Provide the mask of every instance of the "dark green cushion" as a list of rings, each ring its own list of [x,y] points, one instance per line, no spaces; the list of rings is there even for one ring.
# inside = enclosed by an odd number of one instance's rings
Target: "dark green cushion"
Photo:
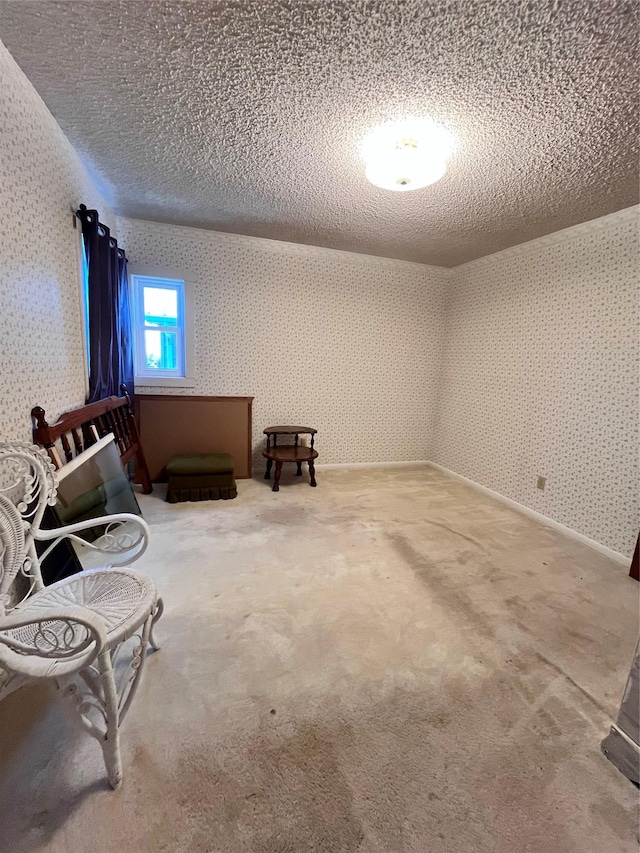
[[[174,456],[169,462],[166,467],[168,475],[186,475],[209,474],[233,472],[233,460],[230,454],[224,453],[216,453],[214,454],[194,454]]]

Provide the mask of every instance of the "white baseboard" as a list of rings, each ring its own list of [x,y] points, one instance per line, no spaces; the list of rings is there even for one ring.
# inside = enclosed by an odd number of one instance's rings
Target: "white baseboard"
[[[415,461],[379,462],[349,463],[316,463],[314,468],[323,470],[342,469],[386,468],[408,467],[423,466],[427,466],[431,464],[428,460],[417,460]]]
[[[470,479],[434,462],[428,462],[430,466],[476,489],[509,506],[517,511],[582,543],[615,561],[629,568],[631,561],[631,557],[620,553],[532,509]]]

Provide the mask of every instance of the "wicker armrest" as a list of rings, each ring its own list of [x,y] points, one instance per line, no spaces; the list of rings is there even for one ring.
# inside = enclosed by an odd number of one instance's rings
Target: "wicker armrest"
[[[89,665],[102,650],[106,642],[106,629],[101,619],[88,608],[75,605],[57,609],[43,610],[39,616],[16,609],[11,615],[0,617],[0,667],[4,666],[13,672],[36,677],[59,676],[75,672]]]
[[[118,555],[127,555],[119,560],[110,559],[109,564],[116,566],[127,565],[140,557],[147,548],[150,532],[148,524],[139,516],[129,513],[122,513],[93,518],[67,526],[45,530],[39,529],[34,537],[39,541],[50,541],[51,545],[40,556],[40,561],[44,560],[63,539],[68,539],[91,551],[103,553],[111,558]],[[76,534],[96,527],[105,527],[104,533],[91,544]],[[133,523],[138,529],[135,533],[121,529],[125,523]]]

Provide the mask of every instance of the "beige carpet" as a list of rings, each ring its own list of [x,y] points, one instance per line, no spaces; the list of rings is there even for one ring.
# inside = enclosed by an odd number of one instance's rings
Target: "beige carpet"
[[[153,531],[153,544],[141,563],[156,579],[167,604],[159,629],[164,648],[149,658],[145,678],[122,732],[125,781],[118,793],[107,789],[100,750],[41,689],[27,689],[0,702],[0,850],[72,853],[187,851],[230,853],[424,853],[531,852],[620,853],[637,851],[637,790],[600,753],[600,742],[616,712],[638,634],[638,588],[622,567],[430,468],[319,471],[317,490],[286,472],[278,495],[263,480],[241,481],[236,501],[168,506],[158,494],[140,500]]]

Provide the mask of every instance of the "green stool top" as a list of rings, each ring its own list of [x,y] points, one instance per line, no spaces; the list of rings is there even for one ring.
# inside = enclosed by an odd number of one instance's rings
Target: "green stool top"
[[[169,462],[166,467],[167,473],[171,475],[186,475],[209,474],[233,472],[233,460],[231,455],[226,453],[212,453],[210,454],[189,454],[174,456]]]

